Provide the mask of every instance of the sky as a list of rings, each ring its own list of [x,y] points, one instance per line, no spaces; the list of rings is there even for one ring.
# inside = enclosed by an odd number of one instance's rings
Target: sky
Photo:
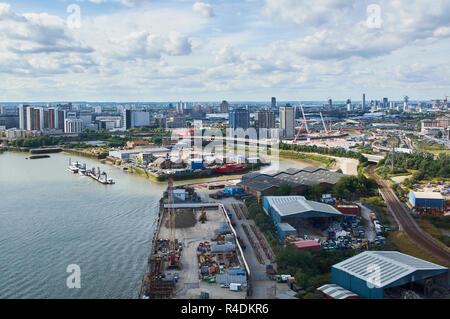
[[[450,93],[450,0],[210,0],[43,0],[39,1],[19,0],[4,2],[0,1],[0,102],[61,101],[109,101],[113,102],[188,101],[269,101],[273,95],[279,100],[303,101],[335,99],[360,101],[364,92],[367,100],[387,98],[400,101],[407,94],[411,100],[442,98]]]

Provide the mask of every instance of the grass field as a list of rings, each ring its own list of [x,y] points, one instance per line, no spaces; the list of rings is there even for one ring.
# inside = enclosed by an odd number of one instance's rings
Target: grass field
[[[279,155],[282,157],[290,158],[293,159],[310,160],[314,161],[319,162],[326,165],[326,168],[332,168],[334,164],[335,165],[336,161],[335,159],[330,157],[319,155],[299,152],[287,150],[280,150]]]
[[[390,233],[388,237],[388,241],[394,244],[400,252],[434,263],[448,267],[450,266],[442,262],[438,259],[433,256],[428,252],[424,250],[410,240],[406,233],[400,231],[396,231]]]

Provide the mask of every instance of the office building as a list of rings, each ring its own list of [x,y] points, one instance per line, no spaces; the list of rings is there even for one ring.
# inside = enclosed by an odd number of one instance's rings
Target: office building
[[[363,94],[362,106],[363,110],[365,109],[366,105],[366,96],[367,95]]]
[[[81,133],[83,129],[83,124],[82,120],[78,119],[66,119],[65,121],[65,125],[64,132],[70,134]]]
[[[294,138],[295,134],[295,108],[289,105],[287,105],[283,107],[280,107],[280,128],[282,131],[282,136],[287,139],[289,139]]]
[[[352,104],[350,99],[348,99],[346,103],[347,107],[347,111],[349,112],[353,111],[353,109]]]
[[[262,111],[256,111],[255,114],[255,127],[258,128],[275,128],[276,126],[276,116],[274,111],[271,111],[266,110]]]
[[[384,109],[388,108],[389,104],[389,101],[387,97],[384,97],[383,100],[383,107]]]
[[[271,107],[272,109],[276,109],[277,108],[277,104],[276,97],[272,97],[271,102]]]
[[[406,111],[404,112],[408,111],[409,103],[409,97],[407,96],[404,97],[403,111]]]
[[[228,102],[224,100],[224,102],[223,100],[220,106],[220,112],[223,113],[228,113],[229,111],[229,104]]]
[[[234,130],[235,129],[241,128],[245,130],[247,130],[250,126],[250,118],[249,111],[244,109],[239,109],[229,112],[229,128]]]
[[[127,130],[133,128],[147,126],[151,125],[150,124],[150,113],[142,111],[124,110],[122,114],[122,127]]]

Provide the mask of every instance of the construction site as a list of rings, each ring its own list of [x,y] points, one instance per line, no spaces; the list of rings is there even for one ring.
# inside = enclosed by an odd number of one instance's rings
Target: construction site
[[[140,295],[141,299],[163,299],[167,298],[180,299],[243,299],[247,297],[248,279],[250,271],[245,259],[242,249],[224,205],[203,203],[185,203],[175,204],[173,181],[169,181],[169,187],[162,201],[157,229],[153,241],[152,253],[149,258],[149,272],[144,276]]]

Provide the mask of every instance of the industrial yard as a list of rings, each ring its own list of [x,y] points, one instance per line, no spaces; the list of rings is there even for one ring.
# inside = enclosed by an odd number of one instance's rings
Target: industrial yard
[[[150,257],[150,264],[158,262],[159,267],[151,269],[144,279],[142,296],[152,298],[213,299],[244,299],[247,294],[247,279],[250,272],[232,224],[224,207],[216,204],[172,204],[169,197],[173,195],[173,190],[169,190],[167,203],[163,205],[158,231],[155,236],[153,253]]]

